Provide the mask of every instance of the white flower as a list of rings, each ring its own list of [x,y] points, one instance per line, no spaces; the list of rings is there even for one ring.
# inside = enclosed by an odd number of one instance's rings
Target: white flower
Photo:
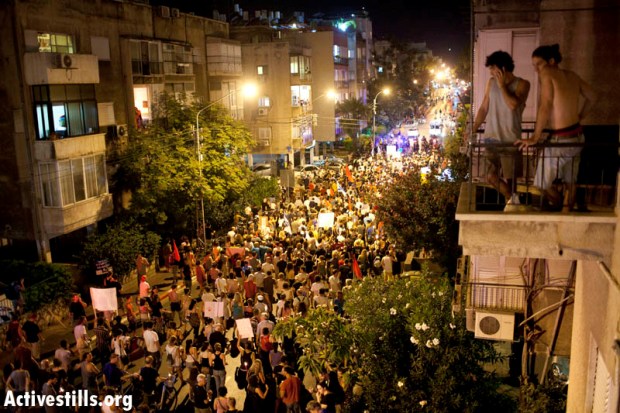
[[[427,340],[426,345],[426,347],[431,348],[433,347],[433,342],[432,344],[431,340]]]
[[[404,382],[402,381],[398,381],[397,383],[398,387],[402,387],[404,386]]]
[[[382,341],[383,341],[383,336],[379,336],[379,340]]]
[[[424,331],[428,330],[430,327],[424,323],[421,325],[421,329]]]
[[[450,322],[449,326],[451,329],[455,329],[456,327],[456,325],[455,325],[451,323]]]
[[[431,295],[433,299],[434,298],[436,297],[436,293],[434,292],[433,291]]]
[[[423,400],[419,402],[419,405],[423,407],[427,405],[427,401],[425,400]]]
[[[410,303],[407,303],[405,307],[405,309],[408,309],[410,307]]]
[[[422,325],[420,323],[416,323],[415,325],[415,329],[417,330],[421,330],[422,329]]]
[[[417,339],[416,340],[414,336],[411,336],[410,340],[412,343],[417,345],[418,343],[419,345],[419,341]]]
[[[443,291],[439,291],[438,294],[439,296],[443,296],[444,294],[444,292]]]
[[[440,340],[436,338],[435,337],[432,341],[434,346],[435,345],[436,346],[440,344]]]
[[[402,297],[402,295],[400,294],[396,297],[399,299],[403,298]]]
[[[383,298],[382,301],[382,303],[386,303],[386,298]]]
[[[391,314],[393,316],[397,314],[397,310],[394,308],[390,308],[390,316]]]

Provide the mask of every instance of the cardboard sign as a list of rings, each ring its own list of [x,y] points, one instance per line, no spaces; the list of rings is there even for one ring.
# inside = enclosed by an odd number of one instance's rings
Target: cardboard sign
[[[96,275],[103,275],[112,272],[112,268],[110,264],[108,259],[104,259],[96,261]]]
[[[238,337],[242,339],[249,338],[253,338],[254,334],[251,323],[249,318],[241,318],[243,319],[238,319],[236,320],[237,332]]]
[[[204,303],[203,310],[205,316],[214,319],[219,318],[224,316],[224,302],[208,301]]]
[[[116,293],[116,288],[107,288],[103,289],[95,288],[90,288],[91,299],[94,310],[95,309],[98,311],[118,311],[118,305]]]
[[[329,228],[333,227],[335,218],[335,216],[333,212],[326,212],[324,213],[319,213],[318,218],[318,225],[316,225],[320,228]]]

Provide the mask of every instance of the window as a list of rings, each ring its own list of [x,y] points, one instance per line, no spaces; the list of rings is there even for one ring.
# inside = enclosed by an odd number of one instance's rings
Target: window
[[[260,107],[270,107],[270,99],[268,96],[264,96],[259,98],[258,105]]]
[[[130,41],[131,48],[132,72],[135,75],[149,76],[154,75],[159,75],[163,74],[163,65],[161,57],[160,46],[159,42],[139,41]]]
[[[333,56],[336,57],[340,57],[341,55],[341,47],[337,45],[334,45],[333,48]]]
[[[163,53],[164,73],[169,74],[182,74],[189,75],[193,74],[192,55],[192,47],[174,44],[164,43],[163,46]]]
[[[349,50],[348,51],[348,58],[352,59],[355,58],[355,50],[351,49]]]
[[[294,107],[307,104],[310,100],[311,92],[311,87],[307,85],[301,85],[297,86],[291,86],[291,91],[292,105]]]
[[[378,69],[378,73],[383,73],[384,70],[382,66],[379,66]]]
[[[74,42],[73,37],[69,35],[62,34],[42,33],[38,33],[37,37],[39,46],[39,52],[49,52],[71,54],[75,53]]]
[[[51,137],[60,138],[98,133],[99,127],[97,105],[95,98],[94,85],[81,84],[79,85],[44,85],[32,87],[36,124],[37,139],[46,139]]]
[[[293,74],[298,74],[299,72],[299,61],[298,56],[294,56],[290,57],[290,73]]]
[[[257,66],[257,75],[260,76],[266,76],[267,74],[267,66],[265,65],[261,65]]]
[[[107,193],[107,182],[105,166],[105,158],[103,154],[55,162],[48,162],[39,164],[44,206],[49,207],[58,207],[70,205],[87,199],[94,198]]]

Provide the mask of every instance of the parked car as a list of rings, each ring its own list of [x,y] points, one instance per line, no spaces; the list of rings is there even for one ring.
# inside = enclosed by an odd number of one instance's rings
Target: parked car
[[[318,172],[320,168],[319,166],[312,164],[308,164],[306,165],[302,165],[295,167],[294,174],[295,172],[295,176],[299,176],[303,173],[311,173],[313,174]]]
[[[271,177],[272,175],[272,171],[271,164],[269,163],[260,163],[262,164],[257,164],[252,167],[252,172],[257,175],[263,177]]]

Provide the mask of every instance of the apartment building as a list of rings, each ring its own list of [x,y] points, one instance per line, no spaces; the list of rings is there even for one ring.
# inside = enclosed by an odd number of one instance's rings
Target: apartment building
[[[490,1],[474,1],[473,112],[480,106],[489,74],[484,65],[485,57],[498,49],[511,53],[515,61],[515,74],[530,81],[531,89],[524,115],[524,137],[531,132],[538,105],[538,80],[531,63],[531,53],[537,46],[558,43],[563,55],[562,67],[574,71],[595,88],[598,97],[592,110],[582,122],[586,139],[575,189],[581,211],[587,208],[589,212],[541,212],[536,209],[519,212],[504,212],[502,199],[485,181],[483,167],[474,148],[470,182],[463,185],[457,212],[460,228],[459,241],[470,261],[462,261],[457,288],[463,295],[454,303],[464,309],[470,329],[480,338],[512,343],[524,372],[545,382],[554,373],[568,380],[568,412],[612,413],[618,411],[620,386],[620,239],[617,193],[619,118],[617,107],[620,96],[617,73],[620,10],[617,1]],[[518,177],[518,189],[524,202],[536,204],[540,194],[532,184],[532,177],[540,159],[534,149],[524,153],[525,174]]]
[[[109,187],[109,177],[128,134],[151,119],[151,111],[158,94],[164,91],[204,102],[220,100],[239,119],[243,119],[243,100],[236,97],[242,77],[241,46],[228,38],[228,25],[225,21],[184,14],[177,9],[163,6],[151,7],[143,1],[98,0],[90,2],[79,0],[40,1],[36,0],[4,1],[0,6],[3,23],[0,27],[4,64],[0,66],[0,88],[5,108],[0,115],[0,127],[3,150],[0,156],[0,189],[3,193],[1,225],[3,246],[26,252],[29,257],[53,262],[55,256],[70,255],[71,239],[80,239],[98,222],[113,214],[115,202]]]

